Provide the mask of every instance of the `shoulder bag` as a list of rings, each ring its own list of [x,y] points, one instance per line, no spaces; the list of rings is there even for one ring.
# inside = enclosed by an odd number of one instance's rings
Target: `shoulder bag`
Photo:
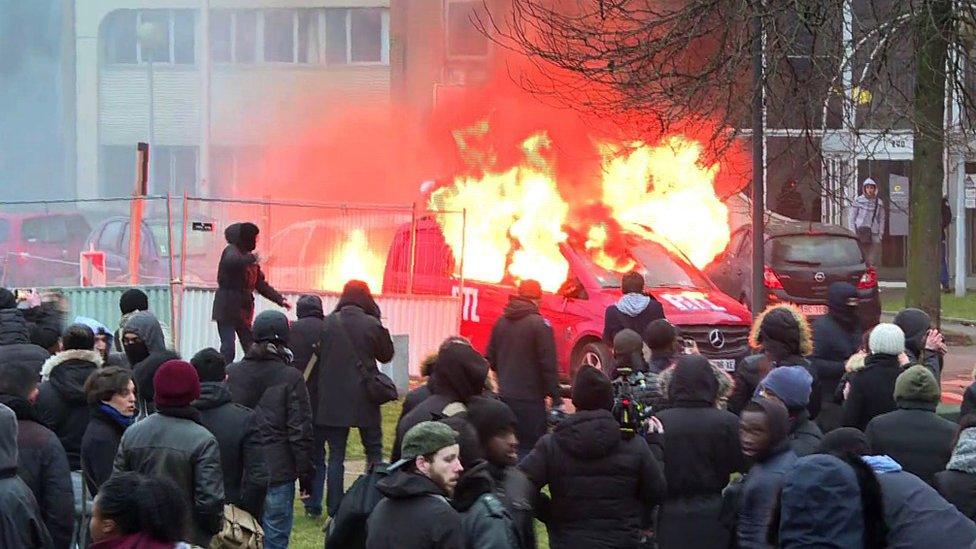
[[[363,360],[349,335],[340,312],[335,315],[339,328],[339,332],[356,357],[358,368],[362,376],[365,390],[369,399],[373,404],[380,405],[398,399],[397,388],[391,378],[382,372],[374,365],[370,369]]]
[[[225,504],[221,531],[212,538],[208,549],[260,549],[264,547],[264,537],[263,530],[259,522],[250,513],[230,504]]]

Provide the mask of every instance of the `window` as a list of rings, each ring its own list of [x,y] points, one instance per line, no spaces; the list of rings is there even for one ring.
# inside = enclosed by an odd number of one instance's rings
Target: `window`
[[[303,63],[318,64],[323,62],[324,60],[321,54],[323,48],[321,32],[321,14],[319,10],[300,10],[298,13],[298,62]]]
[[[483,4],[479,1],[462,1],[447,3],[447,17],[446,26],[448,55],[452,57],[482,57],[488,54],[488,39],[475,25],[478,13],[478,8]]]
[[[211,51],[212,61],[216,63],[228,63],[232,61],[233,42],[232,21],[232,16],[231,12],[224,10],[212,10],[210,17],[210,29]]]
[[[113,221],[105,225],[99,238],[97,244],[98,249],[105,251],[111,251],[118,250],[123,230],[123,223],[120,221]]]
[[[295,10],[266,10],[264,14],[264,60],[268,62],[295,62],[294,44],[295,32]]]
[[[175,194],[181,194],[185,191],[191,192],[196,189],[197,175],[197,147],[179,146],[157,146],[155,155],[152,159],[152,178],[150,182],[151,194],[164,194],[168,192]]]
[[[354,63],[361,62],[378,63],[382,62],[383,9],[355,9],[349,10],[349,34],[351,41],[350,61]]]
[[[257,12],[253,11],[242,11],[234,14],[234,62],[241,63],[252,63],[256,60],[257,34]]]
[[[195,64],[195,23],[196,13],[192,10],[117,10],[110,13],[102,23],[100,30],[100,38],[103,62],[109,64],[132,64],[148,62],[184,64]]]
[[[100,173],[101,195],[108,197],[120,197],[131,196],[135,179],[135,146],[101,146],[98,164]]]

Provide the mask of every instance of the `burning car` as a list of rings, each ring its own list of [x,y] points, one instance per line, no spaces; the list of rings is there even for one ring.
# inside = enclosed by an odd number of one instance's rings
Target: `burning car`
[[[736,360],[748,353],[748,337],[751,315],[743,306],[723,293],[682,254],[671,246],[627,232],[626,236],[628,265],[644,275],[649,293],[662,303],[667,318],[681,329],[683,337],[694,340],[702,354],[724,369],[733,371]],[[510,295],[514,294],[516,281],[509,276],[497,283],[460,279],[455,257],[437,221],[430,216],[417,221],[416,242],[411,242],[411,225],[404,225],[398,230],[388,254],[383,286],[384,293],[402,293],[412,289],[413,293],[462,296],[461,334],[469,338],[479,351],[485,352],[493,325],[501,317]],[[564,379],[570,379],[583,363],[601,367],[611,359],[610,351],[601,340],[605,309],[620,298],[621,272],[599,266],[581,244],[567,242],[559,244],[559,251],[568,264],[568,276],[556,292],[545,292],[540,307],[542,314],[552,325],[556,341],[559,372]]]

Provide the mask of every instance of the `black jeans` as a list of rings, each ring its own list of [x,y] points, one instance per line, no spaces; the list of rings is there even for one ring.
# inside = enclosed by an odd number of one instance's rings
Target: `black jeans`
[[[524,458],[534,447],[536,443],[547,431],[547,415],[545,399],[533,400],[517,399],[501,396],[501,400],[508,405],[517,419],[516,434],[518,438],[518,453],[519,459]]]
[[[236,348],[235,333],[240,342],[245,354],[253,343],[253,335],[250,321],[242,318],[233,322],[217,321],[218,334],[220,339],[220,352],[228,365],[234,362],[236,354]]]
[[[327,509],[328,515],[334,517],[344,494],[344,465],[347,443],[350,427],[315,426],[316,446],[313,456],[322,451],[320,442],[323,438],[328,445],[327,487]],[[382,462],[382,427],[378,425],[371,427],[362,427],[358,428],[361,440],[367,456],[367,469],[370,464]],[[320,475],[316,473],[316,483]]]

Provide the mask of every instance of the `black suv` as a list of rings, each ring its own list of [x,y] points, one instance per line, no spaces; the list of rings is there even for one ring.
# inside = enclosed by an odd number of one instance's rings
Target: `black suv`
[[[821,316],[827,313],[827,288],[832,282],[847,281],[857,288],[860,305],[859,310],[862,326],[871,327],[879,323],[881,308],[876,269],[867,266],[854,233],[839,226],[818,223],[770,220],[765,227],[765,266],[763,274],[767,303],[787,302],[795,304],[809,317]],[[720,289],[747,306],[751,303],[751,226],[743,226],[734,231],[727,247],[704,271]]]

